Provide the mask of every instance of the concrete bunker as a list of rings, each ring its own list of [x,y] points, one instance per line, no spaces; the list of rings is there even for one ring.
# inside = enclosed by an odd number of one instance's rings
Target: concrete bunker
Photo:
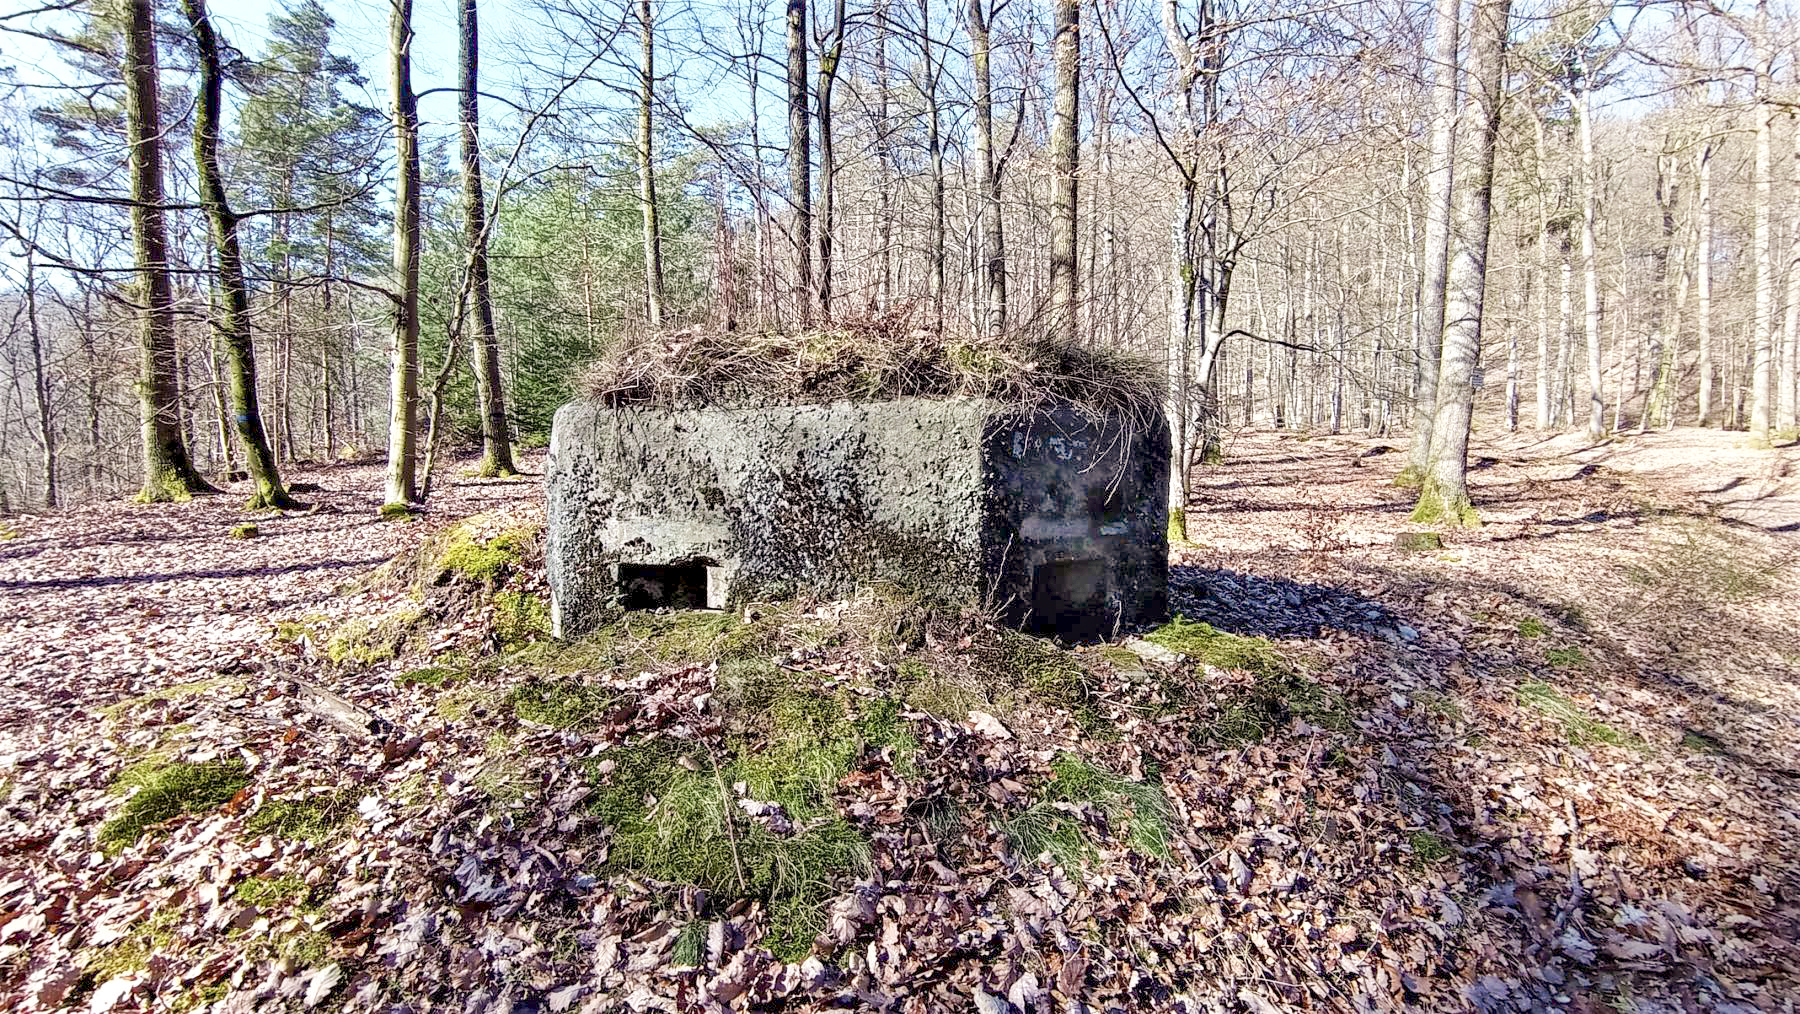
[[[879,401],[727,408],[616,407],[596,401],[574,401],[556,414],[547,469],[548,567],[554,628],[559,636],[580,636],[622,608],[725,608],[804,595],[836,598],[870,586],[894,587],[990,606],[1008,623],[1038,632],[1092,637],[1157,619],[1166,611],[1169,435],[1160,414],[1094,411],[1065,404],[1032,408],[986,398],[901,398]]]

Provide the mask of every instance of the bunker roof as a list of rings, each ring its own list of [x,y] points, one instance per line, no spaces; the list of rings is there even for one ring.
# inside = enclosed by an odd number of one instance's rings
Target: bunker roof
[[[1164,373],[1153,359],[1115,348],[1064,344],[1040,339],[959,335],[915,325],[900,315],[837,322],[828,328],[799,331],[720,331],[696,328],[644,333],[620,338],[589,367],[581,384],[587,396],[611,407],[760,407],[841,401],[868,402],[908,398],[985,398],[1035,409],[1067,405],[1095,413],[1123,413],[1147,421],[1155,415],[1165,393]]]

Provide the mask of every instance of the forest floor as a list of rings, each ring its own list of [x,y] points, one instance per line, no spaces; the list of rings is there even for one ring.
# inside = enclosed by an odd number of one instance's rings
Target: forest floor
[[[248,539],[234,497],[148,507],[104,503],[0,525],[0,998],[9,1010],[862,1010],[935,1011],[1793,1010],[1800,982],[1800,452],[1750,449],[1739,435],[1683,430],[1586,447],[1572,437],[1478,439],[1471,491],[1487,524],[1422,552],[1398,549],[1411,499],[1392,485],[1405,444],[1341,437],[1242,433],[1194,488],[1187,545],[1172,550],[1173,625],[1117,645],[1059,646],[908,602],[811,603],[736,615],[638,615],[574,646],[542,637],[539,479],[458,480],[414,523],[378,522],[379,470],[347,466],[296,472],[315,511],[259,516]]]

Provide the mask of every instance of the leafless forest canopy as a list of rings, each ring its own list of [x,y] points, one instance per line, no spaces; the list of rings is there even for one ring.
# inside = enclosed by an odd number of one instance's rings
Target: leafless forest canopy
[[[541,445],[582,364],[645,329],[858,328],[871,321],[1023,342],[1046,338],[1139,350],[1167,367],[1168,412],[1191,467],[1233,426],[1412,435],[1414,472],[1457,513],[1469,428],[1611,431],[1689,425],[1745,429],[1764,441],[1793,435],[1800,342],[1800,68],[1794,10],[1784,3],[1218,0],[918,0],[738,0],[535,0],[350,6],[306,0],[257,19],[190,0],[23,1],[0,15],[4,149],[0,152],[1,506],[9,512],[122,493],[177,498],[241,469],[256,477],[257,503],[282,505],[285,463],[386,455],[389,503],[425,497],[436,458],[479,445],[483,472],[510,471],[514,447]]]

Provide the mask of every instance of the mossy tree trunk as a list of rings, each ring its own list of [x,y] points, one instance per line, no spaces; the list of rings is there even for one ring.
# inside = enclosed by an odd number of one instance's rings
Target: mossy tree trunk
[[[266,436],[257,399],[257,373],[250,326],[250,306],[237,227],[239,219],[230,207],[218,158],[223,86],[219,45],[203,0],[183,0],[182,7],[197,44],[201,80],[194,122],[194,153],[202,200],[208,214],[215,251],[220,302],[213,319],[216,342],[225,352],[235,429],[245,449],[247,466],[255,488],[248,509],[295,506],[282,484],[274,454]]]
[[[1491,204],[1496,142],[1501,112],[1504,51],[1511,0],[1482,0],[1477,5],[1470,47],[1470,115],[1464,141],[1464,161],[1455,200],[1446,291],[1444,337],[1429,463],[1413,520],[1475,526],[1479,523],[1466,488],[1466,465],[1473,395],[1472,376],[1479,352],[1491,221]]]
[[[459,0],[459,109],[464,215],[463,225],[469,276],[467,287],[473,310],[471,346],[482,430],[483,452],[476,474],[486,477],[516,474],[506,414],[499,345],[494,322],[488,259],[488,227],[480,156],[478,83],[479,43],[477,0]],[[646,228],[655,228],[653,219]]]
[[[417,415],[418,364],[417,359],[421,221],[417,102],[411,83],[410,60],[412,0],[394,0],[390,22],[390,66],[393,118],[399,166],[396,188],[394,263],[396,282],[391,369],[389,439],[384,512],[391,513],[416,501]]]
[[[169,272],[161,152],[162,134],[158,104],[158,72],[153,26],[152,0],[122,0],[121,20],[124,30],[124,73],[132,203],[130,215],[133,227],[140,344],[140,373],[138,389],[141,425],[144,483],[139,498],[146,502],[178,500],[211,489],[194,468],[183,436],[182,413],[178,383],[173,292]]]
[[[1457,119],[1458,31],[1459,0],[1436,0],[1434,7],[1434,62],[1431,94],[1432,108],[1429,162],[1425,169],[1428,186],[1425,214],[1424,245],[1418,303],[1420,316],[1413,414],[1408,461],[1397,482],[1406,486],[1422,482],[1428,469],[1437,403],[1437,391],[1445,317],[1449,232],[1454,174],[1454,150]]]

